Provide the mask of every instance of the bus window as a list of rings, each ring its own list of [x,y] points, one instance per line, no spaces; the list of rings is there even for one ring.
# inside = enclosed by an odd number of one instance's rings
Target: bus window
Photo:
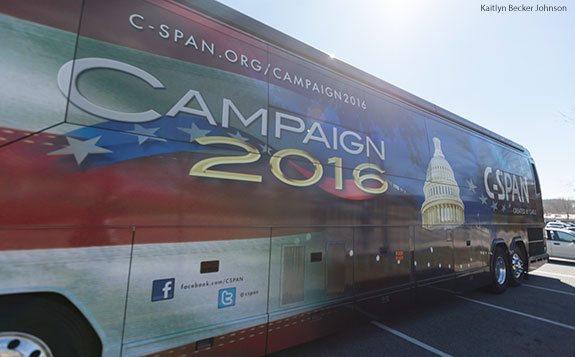
[[[536,186],[536,194],[539,195],[540,195],[541,191],[540,187],[540,183],[538,177],[537,171],[535,167],[534,163],[531,163],[531,165],[535,182]]]

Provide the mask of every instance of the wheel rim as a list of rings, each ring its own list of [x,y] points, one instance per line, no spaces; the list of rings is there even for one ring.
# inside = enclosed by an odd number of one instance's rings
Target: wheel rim
[[[506,272],[507,274],[505,261],[502,256],[498,256],[496,260],[495,269],[496,280],[499,285],[503,285],[506,279]]]
[[[0,334],[0,357],[51,357],[53,356],[48,346],[39,338],[29,334],[18,332],[5,332]]]
[[[515,252],[512,257],[512,266],[514,277],[517,279],[519,279],[521,275],[522,275],[524,271],[523,262],[521,258],[517,252]]]

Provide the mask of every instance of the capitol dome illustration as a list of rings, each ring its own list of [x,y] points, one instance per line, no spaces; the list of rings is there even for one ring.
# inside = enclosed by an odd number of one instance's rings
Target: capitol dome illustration
[[[460,197],[460,191],[450,164],[446,159],[441,148],[441,141],[436,137],[433,138],[434,148],[434,154],[428,166],[427,171],[426,181],[423,188],[425,199],[421,207],[422,223],[423,228],[431,230],[441,228],[448,226],[460,225],[464,223],[464,205]]]

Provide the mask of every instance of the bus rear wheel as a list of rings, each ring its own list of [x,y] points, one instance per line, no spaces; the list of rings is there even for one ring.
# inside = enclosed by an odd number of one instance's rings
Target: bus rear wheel
[[[511,255],[511,260],[510,264],[511,268],[511,273],[510,286],[519,286],[523,281],[525,277],[526,271],[526,255],[525,251],[521,245],[517,245]]]
[[[500,294],[504,292],[507,288],[509,284],[510,276],[509,259],[508,255],[503,247],[497,246],[495,249],[491,266],[492,282],[491,286],[491,290],[495,293]]]
[[[0,355],[13,356],[41,357],[64,356],[101,356],[101,349],[99,339],[83,319],[75,310],[52,300],[41,296],[30,296],[14,295],[0,298]]]

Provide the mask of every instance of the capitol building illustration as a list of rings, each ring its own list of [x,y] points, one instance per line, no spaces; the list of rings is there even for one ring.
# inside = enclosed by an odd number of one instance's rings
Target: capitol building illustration
[[[433,138],[434,148],[434,154],[428,165],[427,172],[426,181],[423,188],[425,199],[421,207],[422,223],[423,228],[430,230],[451,226],[463,224],[465,219],[464,214],[464,205],[460,197],[460,190],[455,178],[453,170],[443,154],[441,147],[441,141],[436,137]]]

